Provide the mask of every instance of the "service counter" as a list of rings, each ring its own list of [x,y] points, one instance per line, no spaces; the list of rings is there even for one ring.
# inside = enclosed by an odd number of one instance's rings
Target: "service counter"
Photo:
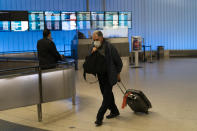
[[[12,109],[13,108],[28,106],[33,105],[38,105],[38,118],[40,122],[42,119],[42,111],[41,104],[44,103],[62,99],[72,98],[73,102],[74,105],[75,103],[75,96],[76,92],[75,83],[75,71],[74,60],[72,61],[67,62],[62,62],[58,64],[57,68],[54,69],[42,70],[37,66],[28,67],[11,69],[1,70],[0,73],[1,73],[0,80],[0,110]],[[20,70],[22,70],[25,72],[20,72]],[[15,71],[17,70],[18,72]]]
[[[120,38],[107,38],[106,40],[110,42],[111,44],[115,46],[118,51],[120,56],[123,57],[129,56],[129,44],[128,37],[124,37]],[[78,58],[81,59],[85,59],[86,55],[87,56],[90,49],[92,43],[92,39],[79,39],[78,42]]]

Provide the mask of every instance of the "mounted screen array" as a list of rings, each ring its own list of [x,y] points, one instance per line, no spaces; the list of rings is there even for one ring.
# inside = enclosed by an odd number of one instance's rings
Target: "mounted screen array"
[[[131,12],[67,12],[61,11],[63,12],[57,11],[5,11],[0,11],[0,31],[40,31],[45,29],[43,28],[46,28],[52,30],[74,30],[79,29],[77,30],[86,29],[95,29],[112,28],[123,27],[132,28],[132,16]]]
[[[0,31],[27,31],[28,29],[28,12],[26,11],[0,11]]]

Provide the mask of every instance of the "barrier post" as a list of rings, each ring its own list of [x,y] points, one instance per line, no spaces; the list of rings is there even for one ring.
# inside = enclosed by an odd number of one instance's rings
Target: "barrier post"
[[[153,63],[152,58],[152,49],[150,44],[150,63]]]
[[[40,123],[42,120],[42,104],[43,100],[42,91],[42,71],[40,67],[38,67],[38,72],[39,86],[39,93],[40,101],[38,105],[37,103],[38,120]]]

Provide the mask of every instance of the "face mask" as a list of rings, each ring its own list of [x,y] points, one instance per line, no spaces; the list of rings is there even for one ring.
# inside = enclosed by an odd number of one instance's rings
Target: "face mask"
[[[99,41],[94,41],[94,45],[97,49],[98,48],[101,46],[101,42]]]

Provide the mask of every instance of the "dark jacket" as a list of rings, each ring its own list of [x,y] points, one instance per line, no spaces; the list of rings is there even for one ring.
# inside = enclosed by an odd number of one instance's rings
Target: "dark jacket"
[[[121,59],[116,48],[114,46],[104,39],[102,44],[104,44],[101,46],[105,46],[105,56],[107,73],[110,85],[112,86],[116,84],[117,82],[117,77],[118,73],[120,73],[122,69],[123,64]],[[93,47],[93,44],[90,49],[91,51]]]
[[[42,39],[37,42],[37,49],[38,53],[39,65],[40,65],[42,69],[47,69],[56,67],[56,65],[57,61],[61,60],[61,57],[58,51],[57,50],[55,45],[53,41],[52,41],[47,38],[44,38]]]

